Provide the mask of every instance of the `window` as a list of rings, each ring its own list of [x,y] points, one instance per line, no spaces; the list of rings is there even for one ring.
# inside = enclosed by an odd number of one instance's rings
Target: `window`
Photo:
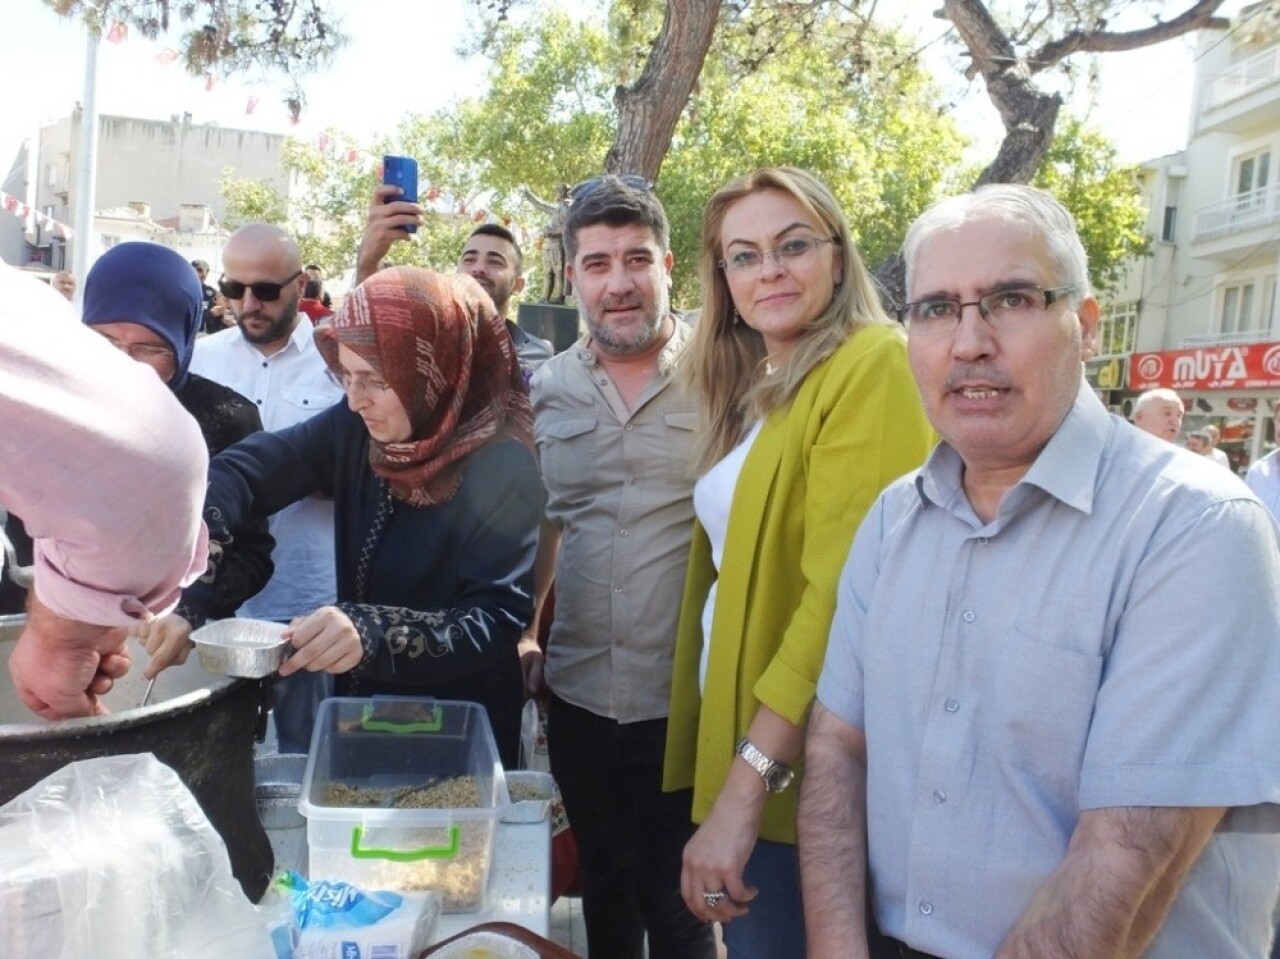
[[[46,165],[46,186],[55,186],[58,181],[58,171],[57,164],[51,163]]]
[[[1130,301],[1111,305],[1100,324],[1099,331],[1099,357],[1125,355],[1133,351],[1136,343],[1136,330],[1139,311],[1139,301]]]
[[[1221,332],[1225,334],[1246,332],[1256,329],[1259,316],[1255,314],[1255,285],[1250,282],[1226,287],[1223,292]]]
[[[121,237],[117,235],[111,235],[103,234],[101,237],[101,247],[103,251],[110,249],[121,242]]]
[[[1235,162],[1234,194],[1238,210],[1248,210],[1264,205],[1268,186],[1270,185],[1270,150],[1266,149],[1238,157]]]
[[[1164,209],[1164,216],[1161,234],[1161,240],[1165,242],[1175,242],[1176,238],[1176,230],[1177,206],[1166,206]]]

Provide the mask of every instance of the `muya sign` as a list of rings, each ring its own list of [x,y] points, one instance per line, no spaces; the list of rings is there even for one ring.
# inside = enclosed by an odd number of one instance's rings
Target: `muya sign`
[[[1129,389],[1136,392],[1163,386],[1178,390],[1231,390],[1280,388],[1280,343],[1256,343],[1247,345],[1210,347],[1187,350],[1132,354],[1129,364]]]

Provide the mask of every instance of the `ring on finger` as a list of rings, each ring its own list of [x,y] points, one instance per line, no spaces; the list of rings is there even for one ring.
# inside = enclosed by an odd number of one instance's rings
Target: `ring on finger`
[[[725,899],[727,894],[723,889],[719,891],[704,891],[702,896],[706,905],[709,909],[714,909]]]

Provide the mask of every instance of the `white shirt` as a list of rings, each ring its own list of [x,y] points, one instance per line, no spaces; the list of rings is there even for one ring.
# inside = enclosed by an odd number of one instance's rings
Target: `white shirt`
[[[312,325],[302,316],[284,349],[268,357],[245,340],[238,326],[198,339],[190,370],[233,389],[257,404],[265,429],[277,430],[296,424],[333,405],[343,397],[343,390],[328,377],[325,364],[314,343]],[[239,616],[283,621],[333,602],[336,594],[334,551],[333,501],[312,496],[271,516],[269,526],[276,543],[272,556],[276,571],[265,588],[237,610]]]
[[[695,513],[708,537],[714,566],[718,574],[722,566],[724,548],[735,490],[746,459],[763,425],[763,420],[757,420],[744,439],[695,482],[693,498]],[[704,693],[718,581],[712,583],[705,602],[701,619],[703,640],[699,668],[699,687]]]
[[[1213,461],[1226,468],[1231,469],[1230,461],[1225,452],[1215,446],[1208,454]]]
[[[1245,480],[1250,489],[1254,492],[1276,519],[1280,522],[1280,448],[1274,451],[1251,465],[1247,472]]]

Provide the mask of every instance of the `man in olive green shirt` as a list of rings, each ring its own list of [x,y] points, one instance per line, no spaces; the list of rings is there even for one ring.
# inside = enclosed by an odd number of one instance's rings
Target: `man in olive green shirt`
[[[548,502],[537,572],[539,598],[545,595],[554,568],[557,600],[544,667],[549,693],[548,752],[581,853],[584,913],[590,955],[640,959],[647,933],[650,956],[709,959],[715,955],[712,931],[688,912],[680,895],[681,853],[692,832],[689,791],[664,795],[661,786],[676,620],[680,606],[693,517],[690,443],[697,414],[672,378],[690,330],[669,310],[668,291],[672,261],[666,216],[647,182],[634,177],[599,177],[572,190],[565,234],[567,268],[588,333],[568,350],[547,362],[532,379],[535,431]],[[523,643],[530,690],[536,691],[543,680],[535,643]]]

